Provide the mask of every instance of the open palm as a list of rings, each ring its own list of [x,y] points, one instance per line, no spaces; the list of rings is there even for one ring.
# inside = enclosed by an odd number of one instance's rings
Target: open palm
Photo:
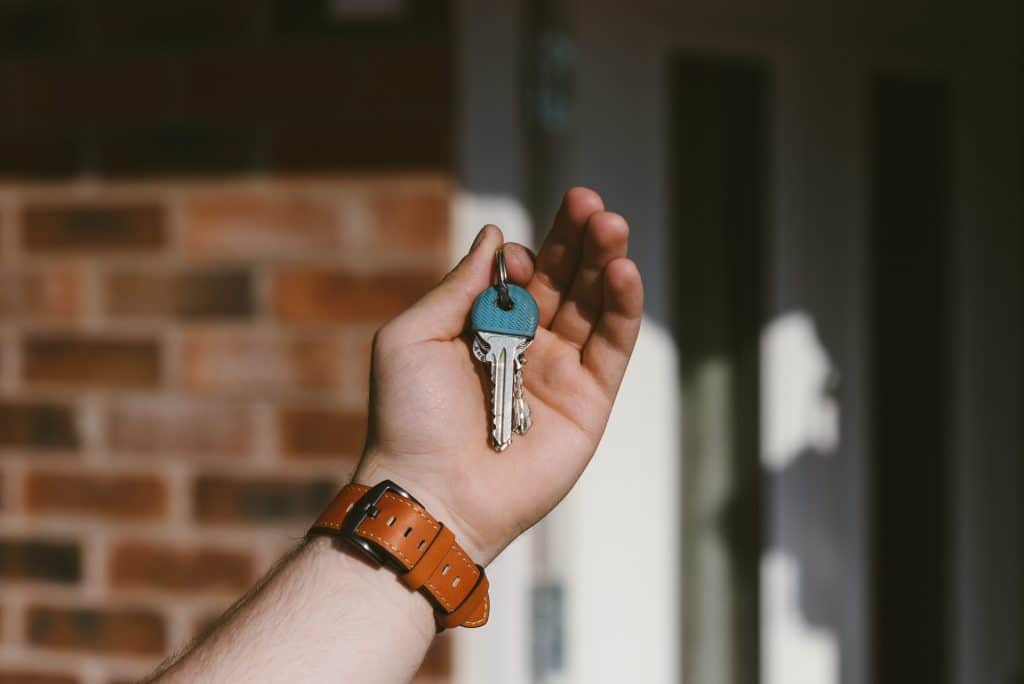
[[[565,496],[582,473],[598,445],[639,330],[643,295],[640,275],[634,263],[627,258],[628,227],[623,217],[604,211],[600,197],[589,189],[570,189],[536,260],[524,247],[510,243],[504,247],[511,281],[526,287],[539,304],[540,322],[533,344],[527,349],[524,382],[534,426],[526,435],[515,435],[509,448],[499,454],[490,447],[490,374],[472,355],[466,321],[475,296],[492,282],[495,250],[504,243],[499,228],[485,226],[468,255],[433,291],[378,331],[373,350],[369,436],[355,481],[369,485],[390,478],[414,494],[435,516],[453,528],[464,547],[485,564],[520,533],[538,521]]]

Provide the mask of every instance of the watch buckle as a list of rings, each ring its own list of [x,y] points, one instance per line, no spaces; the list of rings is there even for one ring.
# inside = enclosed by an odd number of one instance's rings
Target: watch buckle
[[[376,518],[380,511],[377,504],[386,493],[392,492],[422,507],[421,503],[400,486],[389,480],[384,480],[371,488],[358,499],[346,515],[339,530],[341,538],[361,550],[379,565],[385,565],[391,560],[390,555],[385,552],[376,544],[360,537],[356,533],[358,527],[367,517]]]

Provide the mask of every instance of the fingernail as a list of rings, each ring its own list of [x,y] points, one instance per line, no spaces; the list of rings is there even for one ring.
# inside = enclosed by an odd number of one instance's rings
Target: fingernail
[[[472,252],[478,247],[482,240],[487,229],[487,226],[482,227],[473,242],[469,251]]]

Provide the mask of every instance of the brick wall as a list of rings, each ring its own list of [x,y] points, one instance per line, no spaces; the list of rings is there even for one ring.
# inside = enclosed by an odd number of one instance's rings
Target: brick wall
[[[182,176],[260,171],[289,172],[450,168],[453,148],[452,9],[448,0],[390,0],[383,2],[323,0],[176,0],[162,3],[127,0],[3,0],[0,11],[0,177],[67,178],[84,173],[123,178]]]
[[[104,181],[0,185],[0,682],[107,684],[138,678],[220,612],[300,537],[309,521],[353,470],[363,438],[370,338],[376,327],[431,286],[447,267],[451,183],[444,174],[393,174],[335,179],[271,179],[117,183]],[[424,677],[445,680],[450,656],[443,640],[427,661]]]

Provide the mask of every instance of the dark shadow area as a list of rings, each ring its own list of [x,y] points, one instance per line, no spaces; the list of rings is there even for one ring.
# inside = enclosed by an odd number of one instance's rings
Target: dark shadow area
[[[950,666],[948,643],[952,567],[950,515],[952,499],[949,482],[952,403],[949,399],[951,357],[949,279],[950,178],[949,147],[951,139],[948,89],[942,81],[882,74],[871,81],[871,123],[873,128],[874,180],[871,251],[874,323],[874,448],[871,458],[873,501],[872,509],[875,681],[884,684],[917,680],[941,684],[949,680]]]
[[[111,0],[88,2],[6,0],[0,6],[0,85],[5,105],[0,113],[0,178],[61,178],[86,174],[117,178],[152,176],[211,176],[252,172],[306,173],[450,167],[453,161],[453,12],[450,2],[422,0],[378,4],[267,0],[184,1],[158,5]]]

